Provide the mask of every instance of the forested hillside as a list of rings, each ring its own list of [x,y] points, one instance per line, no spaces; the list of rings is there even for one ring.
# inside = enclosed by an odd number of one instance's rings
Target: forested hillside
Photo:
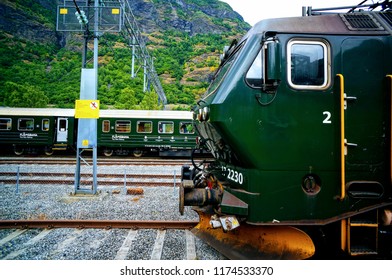
[[[83,35],[76,33],[56,32],[56,9],[58,2],[54,0],[0,0],[0,106],[43,107],[51,106],[60,107],[73,107],[75,100],[79,98]],[[194,104],[195,100],[206,90],[209,80],[219,63],[219,57],[224,45],[229,45],[231,40],[244,34],[249,27],[226,3],[215,0],[133,0],[131,6],[147,44],[150,53],[154,58],[154,64],[169,102],[176,108]],[[127,41],[119,34],[104,33],[99,40],[99,69],[98,96],[103,108],[142,109],[157,109],[157,95],[153,92],[143,94],[143,69],[139,70],[136,78],[131,78],[131,50]]]

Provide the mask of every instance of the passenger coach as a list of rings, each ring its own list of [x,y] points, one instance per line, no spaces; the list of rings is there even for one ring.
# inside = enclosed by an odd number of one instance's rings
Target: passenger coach
[[[182,111],[100,110],[100,117],[97,123],[98,150],[108,157],[114,154],[121,155],[127,155],[131,153],[138,158],[145,152],[154,152],[162,156],[190,156],[192,150],[196,145],[196,136],[192,122],[192,113]],[[75,119],[75,109],[27,108],[0,108],[0,143],[5,151],[13,150],[16,155],[21,155],[25,153],[44,153],[51,156],[55,150],[71,150],[76,148],[78,119]]]
[[[153,151],[158,152],[160,156],[171,155],[190,155],[191,150],[195,147],[196,137],[192,122],[192,113],[180,111],[146,111],[140,110],[136,111],[116,110],[101,110],[98,122],[98,142],[100,147],[106,156],[110,156],[114,153],[119,154],[127,154],[131,151],[134,156],[139,157],[145,152]]]
[[[25,153],[39,153],[43,152],[47,155],[52,155],[54,150],[66,150],[69,146],[73,146],[75,134],[75,122],[73,109],[59,109],[37,108],[0,108],[0,143],[5,151],[13,150],[16,155],[21,155]]]

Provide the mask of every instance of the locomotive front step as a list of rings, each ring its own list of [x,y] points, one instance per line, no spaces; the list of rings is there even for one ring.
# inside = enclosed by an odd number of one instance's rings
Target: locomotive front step
[[[350,255],[353,256],[370,255],[377,255],[378,253],[371,248],[363,247],[357,247],[355,248],[351,248]]]
[[[378,234],[379,230],[378,221],[378,210],[368,212],[349,218],[347,224],[347,251],[351,256],[378,255]]]

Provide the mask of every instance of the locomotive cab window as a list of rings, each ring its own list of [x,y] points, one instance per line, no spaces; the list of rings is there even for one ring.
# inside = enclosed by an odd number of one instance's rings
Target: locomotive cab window
[[[18,130],[23,131],[33,131],[34,129],[34,119],[30,118],[22,118],[18,119]]]
[[[292,40],[288,45],[288,56],[287,54],[288,63],[287,72],[288,82],[290,86],[296,89],[324,89],[330,84],[330,62],[328,45],[324,42],[320,41]]]
[[[110,132],[110,120],[103,120],[102,123],[102,132],[106,133]]]
[[[180,134],[194,134],[194,128],[192,123],[190,122],[180,122]]]
[[[152,131],[152,122],[150,121],[138,121],[137,124],[137,133],[151,133]]]
[[[262,86],[263,78],[262,56],[262,51],[259,51],[259,52],[248,71],[246,74],[246,81],[250,87],[259,88]]]
[[[117,120],[115,124],[115,132],[118,133],[130,133],[131,131],[131,123],[132,122],[128,121]]]
[[[174,126],[173,122],[165,121],[160,121],[158,124],[158,132],[164,134],[172,134],[174,130]]]
[[[12,126],[12,119],[8,118],[3,118],[1,119],[0,120],[0,130],[11,130]]]

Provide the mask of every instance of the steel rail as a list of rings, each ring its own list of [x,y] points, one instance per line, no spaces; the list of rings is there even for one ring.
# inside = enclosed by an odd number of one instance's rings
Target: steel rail
[[[175,166],[185,164],[192,164],[188,161],[175,162],[161,161],[132,161],[116,160],[106,161],[98,160],[98,166],[107,165],[137,165],[156,166],[160,166],[164,165]],[[57,165],[59,164],[72,165],[76,164],[76,160],[36,160],[28,159],[30,160],[16,159],[18,160],[12,159],[0,159],[0,164],[46,164],[44,165],[50,164]],[[89,164],[93,163],[89,160],[85,161]]]
[[[20,171],[19,176],[34,177],[73,177],[75,173],[66,173],[40,172],[21,172]],[[142,178],[147,179],[151,178],[158,179],[171,179],[173,178],[173,174],[128,174],[127,172],[126,176],[128,179],[131,178]],[[124,178],[124,174],[97,174],[98,179],[99,178],[117,178],[121,179]],[[0,172],[0,177],[3,176],[16,176],[15,172]],[[83,173],[82,172],[81,177],[92,176],[91,174],[87,174]]]
[[[86,228],[107,229],[117,228],[130,229],[191,229],[197,225],[198,221],[167,221],[159,220],[161,221],[153,220],[104,220],[0,220],[0,229],[20,229],[43,228],[51,229],[56,228],[78,228],[82,229]]]
[[[49,185],[74,185],[74,179],[52,180],[43,180],[39,179],[35,180],[31,180],[19,179],[18,184],[26,184]],[[153,182],[149,181],[145,182],[141,181],[137,182],[131,182],[127,181],[127,185],[130,187],[173,187],[174,183],[173,181],[169,182]],[[123,186],[125,182],[121,181],[98,181],[98,184],[102,186]],[[0,182],[7,184],[15,184],[17,180],[13,179],[9,179],[3,180],[1,178]],[[93,180],[82,180],[79,182],[83,185],[91,185]],[[177,184],[180,181],[176,181]]]
[[[125,179],[128,186],[136,186],[140,187],[144,186],[149,187],[171,187],[175,183],[180,183],[180,178],[171,174],[98,174],[99,181],[99,185],[112,186],[120,186],[124,185],[124,181]],[[74,183],[73,173],[59,173],[37,172],[22,172],[17,174],[14,172],[0,172],[0,182],[7,184],[13,184],[17,183],[22,184],[55,185],[73,185]],[[81,174],[82,180],[81,178],[80,183],[85,185],[92,184],[92,179],[91,174]],[[142,180],[155,179],[155,181],[144,181]],[[16,178],[12,177],[19,176]],[[111,180],[116,179],[118,180]]]

